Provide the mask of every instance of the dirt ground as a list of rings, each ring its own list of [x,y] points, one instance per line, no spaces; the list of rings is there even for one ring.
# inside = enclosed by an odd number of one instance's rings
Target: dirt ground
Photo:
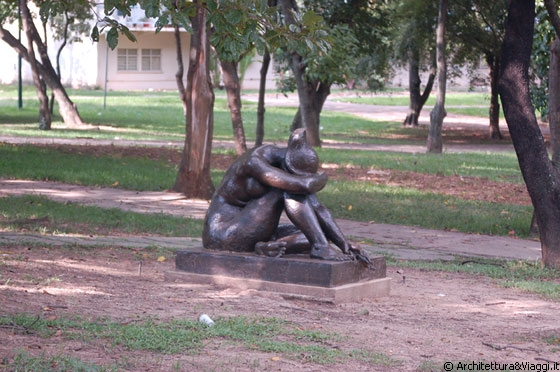
[[[305,355],[295,358],[249,349],[234,343],[209,341],[198,354],[188,353],[165,355],[143,351],[137,352],[109,346],[98,341],[69,340],[61,332],[45,339],[20,327],[0,326],[0,360],[10,360],[19,348],[33,355],[71,355],[86,362],[108,365],[126,360],[125,371],[169,371],[179,364],[184,371],[430,371],[445,370],[444,362],[453,362],[455,370],[464,370],[456,363],[505,363],[526,362],[530,364],[516,370],[560,370],[560,338],[560,303],[504,287],[492,279],[463,274],[431,272],[389,266],[387,275],[392,278],[391,296],[338,305],[289,299],[279,295],[254,291],[225,290],[206,286],[175,283],[165,279],[165,273],[175,269],[172,257],[160,263],[154,253],[113,247],[89,249],[20,246],[0,247],[0,314],[28,313],[47,319],[79,316],[83,319],[110,318],[126,323],[153,318],[163,320],[180,318],[196,320],[204,312],[216,321],[238,315],[275,317],[296,323],[302,329],[336,333],[342,337],[325,345],[337,350],[366,349],[382,355],[383,362],[369,363],[350,357],[341,365],[322,365],[309,361]],[[324,166],[330,178],[365,179],[371,182],[405,186],[470,199],[521,204],[531,203],[524,187],[512,187],[482,179],[425,175],[408,172],[391,172]],[[126,156],[146,156],[178,163],[180,151],[161,149],[78,146],[60,146],[61,151]],[[225,169],[234,158],[228,156],[214,157],[215,167]]]
[[[307,361],[304,355],[294,358],[249,349],[227,342],[209,341],[198,354],[186,353],[166,355],[143,351],[137,352],[109,346],[98,340],[92,342],[68,339],[60,332],[47,339],[18,327],[0,326],[0,357],[11,359],[17,349],[23,349],[33,355],[69,355],[87,362],[106,365],[127,360],[123,370],[136,371],[169,371],[179,364],[184,371],[339,371],[441,371],[445,362],[489,362],[504,363],[527,362],[553,369],[554,361],[560,362],[560,307],[558,303],[512,289],[505,289],[491,279],[462,274],[431,272],[389,267],[388,276],[392,278],[391,296],[338,305],[287,299],[275,294],[213,288],[208,286],[182,284],[166,281],[164,273],[175,269],[172,258],[159,263],[154,253],[112,247],[84,249],[19,246],[2,248],[0,266],[0,314],[28,313],[52,320],[61,317],[79,317],[83,319],[109,318],[127,323],[151,318],[165,320],[176,318],[196,320],[204,312],[216,321],[237,315],[274,317],[294,322],[302,329],[336,333],[342,337],[325,345],[338,350],[366,349],[382,355],[382,362],[368,363],[350,357],[341,365],[322,365]],[[139,275],[139,256],[144,261]]]

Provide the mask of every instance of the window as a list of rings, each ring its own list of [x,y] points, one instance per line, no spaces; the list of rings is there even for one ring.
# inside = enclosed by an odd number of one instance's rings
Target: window
[[[117,60],[118,58],[117,69],[119,71],[138,71],[137,54],[137,49],[118,49]]]
[[[142,49],[142,62],[141,60],[142,71],[161,71],[161,49]]]

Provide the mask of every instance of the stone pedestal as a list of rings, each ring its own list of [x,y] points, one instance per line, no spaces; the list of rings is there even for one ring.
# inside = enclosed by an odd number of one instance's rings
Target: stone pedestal
[[[375,270],[371,270],[359,262],[355,261],[340,262],[312,259],[304,255],[289,255],[279,258],[264,257],[248,253],[223,252],[198,248],[178,251],[176,257],[176,272],[167,273],[168,280],[198,284],[209,284],[221,287],[244,289],[254,289],[262,291],[276,292],[288,297],[336,303],[356,301],[362,299],[379,297],[388,295],[390,290],[390,278],[386,278],[386,264],[383,256],[371,257]]]

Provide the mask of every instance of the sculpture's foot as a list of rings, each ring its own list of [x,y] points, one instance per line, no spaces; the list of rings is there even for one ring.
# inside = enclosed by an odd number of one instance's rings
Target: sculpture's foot
[[[286,251],[286,242],[272,241],[268,242],[258,242],[255,246],[255,254],[262,255],[270,257],[280,257],[284,255]]]
[[[310,257],[313,258],[332,261],[351,261],[355,258],[352,255],[346,254],[339,250],[331,246],[326,246],[322,247],[313,247],[311,250]]]

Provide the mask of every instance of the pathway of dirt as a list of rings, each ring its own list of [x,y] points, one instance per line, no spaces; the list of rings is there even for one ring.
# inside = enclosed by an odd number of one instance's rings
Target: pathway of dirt
[[[62,331],[46,339],[17,327],[0,327],[0,357],[11,359],[17,350],[25,350],[33,355],[68,355],[92,363],[105,364],[120,363],[123,371],[168,371],[179,365],[181,371],[340,371],[442,371],[445,363],[530,363],[533,371],[536,365],[552,368],[560,359],[560,308],[558,303],[513,289],[506,289],[491,279],[463,274],[420,271],[393,266],[388,268],[388,275],[393,278],[391,296],[336,305],[295,300],[270,293],[249,290],[245,291],[169,282],[164,279],[164,272],[174,269],[173,260],[158,261],[158,251],[109,247],[90,250],[21,244],[2,247],[1,258],[0,314],[27,313],[48,320],[78,317],[84,320],[111,319],[125,324],[147,320],[196,319],[204,312],[218,323],[232,316],[257,317],[274,317],[293,323],[298,329],[337,335],[316,345],[353,355],[337,365],[322,365],[310,359],[303,350],[295,355],[268,353],[234,342],[217,340],[206,342],[200,351],[186,350],[180,354],[164,355],[147,351],[137,352],[109,345],[102,340],[74,339],[65,337]],[[354,350],[368,351],[370,358],[363,358]]]

